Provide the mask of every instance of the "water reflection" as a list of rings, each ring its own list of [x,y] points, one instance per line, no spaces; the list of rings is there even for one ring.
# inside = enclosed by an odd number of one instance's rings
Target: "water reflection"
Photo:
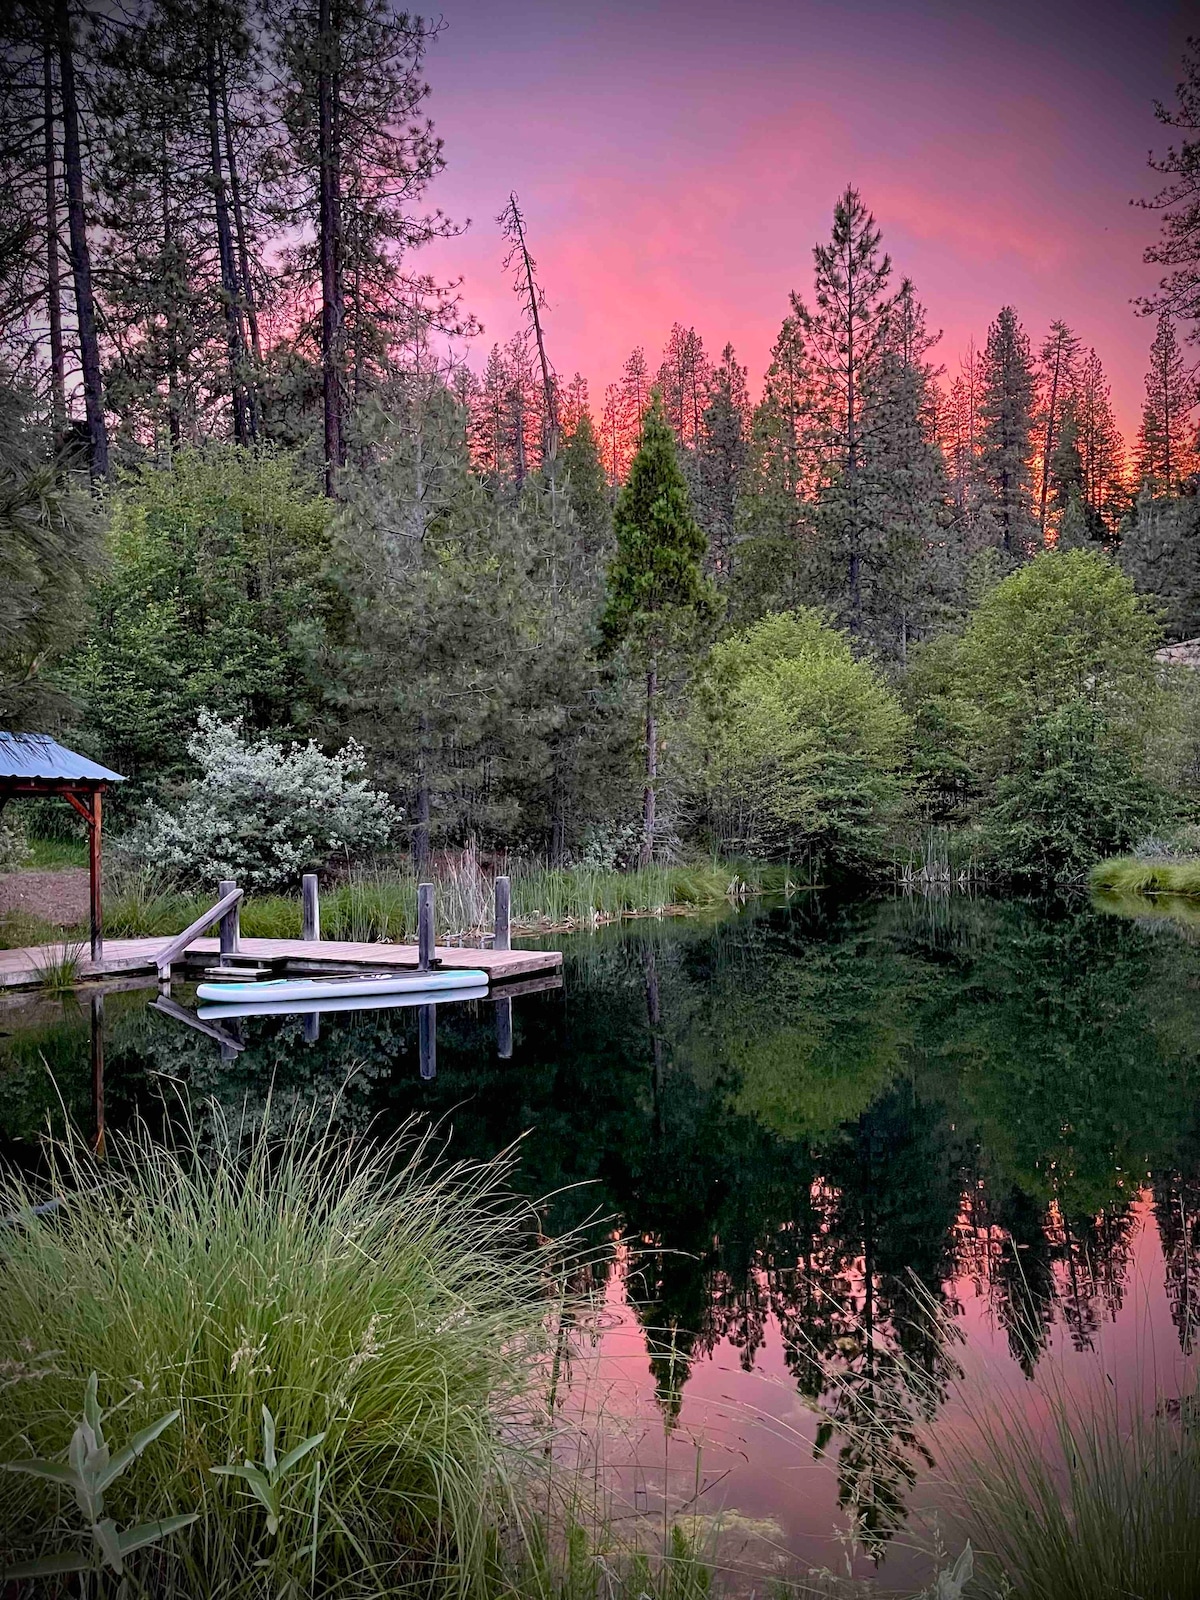
[[[1200,949],[1175,933],[1100,914],[1084,905],[1037,906],[964,899],[845,904],[811,895],[786,910],[752,910],[717,924],[641,924],[574,943],[561,992],[438,1008],[437,1027],[409,1011],[244,1020],[226,1048],[134,995],[109,996],[104,1024],[106,1118],[116,1126],[164,1075],[257,1115],[267,1101],[335,1101],[345,1126],[395,1121],[417,1109],[446,1120],[457,1154],[487,1156],[525,1133],[521,1177],[528,1192],[544,1194],[547,1231],[615,1217],[633,1247],[628,1283],[656,1407],[668,1432],[684,1413],[689,1389],[721,1352],[748,1375],[778,1360],[794,1393],[823,1415],[807,1438],[835,1467],[839,1501],[880,1548],[904,1522],[906,1494],[924,1464],[918,1427],[938,1411],[961,1354],[945,1328],[984,1306],[1019,1372],[1034,1374],[1053,1339],[1085,1352],[1130,1296],[1135,1235],[1144,1222],[1161,1245],[1165,1289],[1153,1308],[1185,1353],[1196,1340],[1200,1262]],[[45,1056],[76,1115],[86,1116],[89,1017],[45,1003],[24,1023],[0,1013],[0,1130],[7,1141],[29,1141],[51,1105],[39,1059]]]

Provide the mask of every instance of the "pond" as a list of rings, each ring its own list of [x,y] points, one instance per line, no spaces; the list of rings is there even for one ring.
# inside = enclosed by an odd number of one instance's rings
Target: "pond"
[[[340,1098],[338,1114],[350,1127],[425,1113],[446,1125],[453,1154],[487,1157],[521,1139],[518,1184],[544,1201],[545,1231],[618,1232],[622,1243],[605,1284],[599,1329],[571,1363],[568,1405],[603,1422],[603,1470],[622,1505],[717,1513],[748,1559],[845,1568],[848,1520],[858,1529],[857,1571],[928,1575],[911,1553],[912,1530],[941,1492],[914,1432],[936,1442],[972,1394],[986,1407],[1030,1406],[1044,1375],[1082,1386],[1104,1369],[1145,1388],[1178,1386],[1200,1319],[1200,953],[1189,929],[1109,915],[1082,902],[1039,905],[963,897],[850,902],[813,892],[709,921],[640,922],[566,940],[563,988],[517,996],[510,1015],[487,1000],[438,1007],[434,1064],[411,1009],[243,1021],[232,1048],[155,1006],[153,989],[108,995],[98,1019],[86,1000],[10,1002],[0,1012],[0,1136],[8,1153],[25,1154],[54,1101],[46,1065],[81,1125],[94,1118],[90,1028],[104,1028],[104,1114],[110,1127],[157,1099],[165,1075],[234,1107]]]

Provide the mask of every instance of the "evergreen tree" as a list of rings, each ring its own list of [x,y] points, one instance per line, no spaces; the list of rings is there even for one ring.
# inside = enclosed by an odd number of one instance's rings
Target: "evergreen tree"
[[[609,558],[612,535],[612,513],[605,474],[595,430],[589,412],[584,408],[578,415],[567,437],[562,456],[562,478],[583,549],[589,561],[604,563]]]
[[[1174,642],[1200,636],[1200,496],[1155,497],[1148,485],[1137,496],[1129,517],[1121,529],[1120,562],[1140,592],[1154,597],[1163,610],[1166,634]]]
[[[614,514],[616,550],[607,575],[607,592],[600,630],[608,652],[628,643],[645,675],[646,703],[642,862],[647,865],[653,858],[659,745],[657,725],[660,663],[666,652],[686,649],[718,612],[716,593],[702,571],[706,553],[704,535],[693,517],[674,439],[659,393],[655,391],[643,426],[640,443]]]
[[[1074,402],[1076,441],[1082,464],[1082,492],[1088,511],[1100,519],[1110,540],[1115,534],[1118,520],[1128,502],[1124,480],[1125,447],[1111,402],[1111,390],[1095,349],[1089,349],[1082,360]]]
[[[665,415],[680,444],[694,450],[698,444],[712,376],[711,367],[700,336],[694,328],[685,328],[677,321],[671,329],[658,374],[658,386],[662,396]]]
[[[1164,313],[1160,318],[1156,335],[1151,347],[1151,364],[1146,376],[1146,393],[1137,445],[1136,465],[1140,482],[1154,494],[1172,494],[1194,469],[1195,458],[1189,419],[1197,398],[1195,381],[1185,366],[1171,318]]]
[[[814,247],[815,297],[812,310],[795,292],[791,297],[793,311],[803,336],[817,385],[828,477],[822,497],[822,518],[833,555],[845,572],[845,585],[840,597],[852,633],[862,632],[864,508],[861,479],[863,462],[863,413],[865,381],[887,344],[893,302],[886,292],[891,272],[891,257],[881,252],[881,232],[855,189],[849,187],[836,203],[831,243]]]
[[[982,366],[980,412],[980,473],[985,489],[985,503],[994,521],[1001,546],[1009,557],[1022,558],[1031,551],[1036,527],[1033,514],[1031,489],[1032,477],[1031,466],[1035,383],[1028,339],[1013,308],[1005,306],[989,329]]]
[[[1200,37],[1189,38],[1184,58],[1184,77],[1177,87],[1178,106],[1171,109],[1156,101],[1155,114],[1160,123],[1185,133],[1178,146],[1170,146],[1162,158],[1150,157],[1151,168],[1169,180],[1152,200],[1138,203],[1163,215],[1160,241],[1146,249],[1144,260],[1170,269],[1163,278],[1156,293],[1140,302],[1143,312],[1193,322],[1190,338],[1200,338],[1200,139],[1193,137],[1200,132]]]
[[[1060,319],[1052,324],[1040,351],[1039,366],[1041,389],[1039,422],[1041,462],[1038,527],[1040,544],[1047,543],[1047,518],[1050,506],[1051,468],[1057,450],[1064,411],[1076,388],[1080,340]]]
[[[972,339],[965,355],[960,361],[960,371],[953,381],[942,414],[942,447],[950,479],[955,507],[967,539],[976,519],[980,485],[979,474],[980,423],[979,418],[981,365]]]
[[[719,582],[728,579],[736,541],[736,513],[747,457],[747,428],[750,411],[745,369],[738,365],[732,345],[726,345],[712,380],[711,397],[701,419],[701,431],[696,454],[696,515],[706,534],[713,571]]]

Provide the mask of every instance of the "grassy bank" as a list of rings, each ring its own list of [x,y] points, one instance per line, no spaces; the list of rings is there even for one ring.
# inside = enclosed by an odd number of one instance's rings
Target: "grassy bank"
[[[51,1190],[66,1202],[49,1217],[30,1214],[36,1195],[11,1171],[0,1178],[0,1213],[25,1219],[0,1237],[0,1347],[7,1357],[0,1392],[0,1460],[62,1460],[93,1371],[107,1430],[117,1443],[174,1411],[179,1415],[112,1486],[107,1511],[121,1529],[194,1513],[198,1520],[146,1553],[137,1569],[156,1595],[384,1594],[411,1588],[482,1592],[497,1559],[497,1529],[520,1528],[529,1460],[538,1460],[548,1424],[539,1388],[555,1268],[550,1245],[536,1245],[535,1217],[506,1193],[506,1165],[438,1167],[411,1129],[373,1148],[340,1142],[308,1122],[243,1139],[213,1111],[173,1145],[163,1145],[143,1127],[114,1140],[103,1167],[77,1142],[54,1146]],[[86,1521],[58,1482],[0,1473],[0,1520],[9,1560],[88,1547]],[[248,1479],[215,1470],[270,1459],[272,1427],[278,1457],[315,1438],[302,1460],[279,1471],[271,1516]]]
[[[1113,895],[1163,895],[1200,897],[1200,857],[1179,857],[1158,859],[1134,857],[1116,857],[1099,862],[1090,872],[1089,881],[1094,889]]]

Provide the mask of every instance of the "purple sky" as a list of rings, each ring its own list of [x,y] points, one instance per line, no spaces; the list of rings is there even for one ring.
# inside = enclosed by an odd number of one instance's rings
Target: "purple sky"
[[[852,181],[875,213],[898,271],[913,276],[952,375],[971,335],[980,346],[999,306],[1014,303],[1036,346],[1052,317],[1063,317],[1102,355],[1124,430],[1136,429],[1151,328],[1128,304],[1156,280],[1140,256],[1158,221],[1127,203],[1154,190],[1145,154],[1166,141],[1153,116],[1153,98],[1173,99],[1192,8],[1163,0],[1094,4],[1066,0],[900,5],[766,1],[579,4],[533,0],[445,0],[445,29],[430,54],[431,109],[449,161],[430,197],[470,230],[425,252],[421,265],[463,277],[466,303],[486,325],[471,362],[518,327],[519,309],[501,271],[502,247],[494,221],[511,188],[519,194],[548,300],[549,352],[561,376],[587,375],[595,410],[633,344],[642,343],[655,367],[672,321],[695,325],[713,354],[731,339],[756,391],[792,288],[810,294],[812,243],[827,236],[834,197]]]

